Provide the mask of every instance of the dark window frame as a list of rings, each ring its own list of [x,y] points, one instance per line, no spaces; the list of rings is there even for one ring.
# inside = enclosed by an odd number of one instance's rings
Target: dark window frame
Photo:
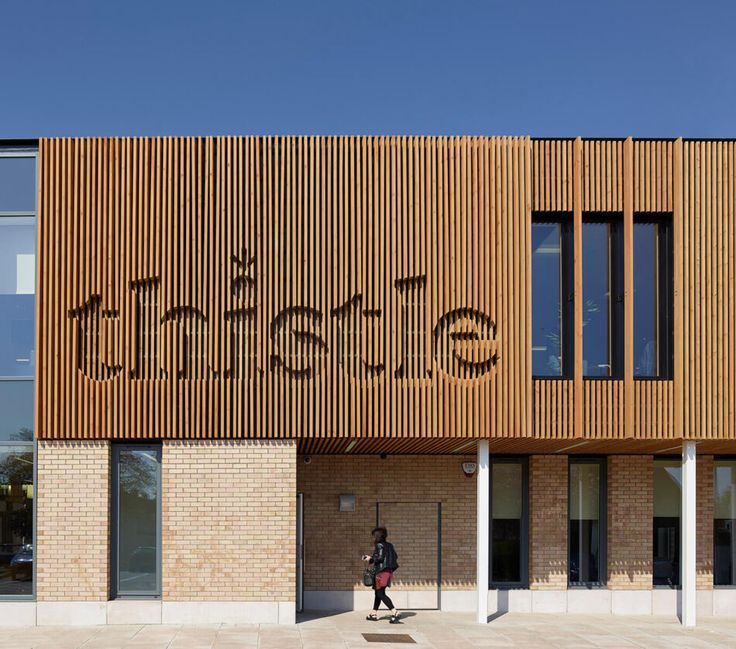
[[[110,505],[111,519],[110,566],[111,576],[110,583],[111,599],[131,599],[160,600],[162,596],[162,455],[162,445],[158,443],[117,443],[112,446],[111,488],[110,493],[111,501]],[[157,554],[156,569],[156,593],[137,591],[122,591],[119,586],[119,534],[120,530],[119,501],[119,463],[121,451],[130,449],[141,450],[152,450],[157,452],[159,464],[157,492],[156,523],[157,530],[156,549]]]
[[[567,577],[568,589],[607,589],[608,566],[607,559],[608,528],[607,523],[607,480],[608,476],[607,465],[607,456],[568,456],[568,462],[567,529]],[[570,537],[570,505],[572,493],[570,475],[570,468],[573,464],[597,464],[599,468],[599,506],[598,510],[599,547],[598,569],[601,580],[585,582],[574,582],[570,580],[570,552],[571,548]]]
[[[670,454],[655,454],[652,459],[652,471],[654,471],[654,464],[658,461],[678,463],[681,471],[682,469],[682,456]],[[678,518],[679,521],[677,526],[678,542],[678,580],[679,582],[681,568],[679,565],[681,557],[682,542],[680,535],[682,516],[681,508]],[[681,590],[681,584],[654,584],[654,565],[652,568],[652,589],[677,590]],[[653,514],[652,519],[651,529],[652,541],[654,533],[654,519],[656,518]],[[652,550],[652,562],[654,562],[654,555],[655,549],[653,541]],[[654,485],[653,483],[652,500],[652,505],[654,508]],[[655,478],[652,473],[652,480]]]
[[[634,379],[643,381],[652,380],[669,380],[673,379],[674,355],[674,334],[673,330],[674,318],[674,263],[673,212],[635,212],[634,217],[634,224],[651,224],[659,226],[657,240],[659,263],[657,270],[658,311],[657,312],[659,337],[657,342],[658,348],[659,373],[655,375],[634,375]],[[634,275],[634,287],[636,280],[636,275]]]
[[[489,483],[489,558],[488,572],[489,588],[497,590],[524,589],[529,588],[529,461],[528,456],[492,456],[489,461],[490,476]],[[494,581],[493,576],[493,485],[492,472],[493,464],[520,464],[522,471],[522,504],[521,527],[520,572],[521,580],[517,582]]]
[[[623,212],[582,212],[582,226],[584,231],[586,224],[602,224],[609,225],[609,274],[608,279],[609,291],[608,338],[610,374],[606,376],[583,374],[583,380],[622,380],[624,376],[624,347],[625,335],[624,294],[625,296],[623,217]],[[583,325],[582,332],[583,361],[585,357],[585,327]],[[585,276],[583,272],[582,279],[582,294],[579,299],[584,300],[585,294]],[[584,246],[581,254],[585,257],[586,251]]]
[[[736,581],[731,584],[715,584],[716,572],[716,567],[715,565],[717,553],[716,555],[715,515],[713,518],[712,535],[713,557],[713,588],[721,590],[732,590],[736,589]],[[736,455],[718,455],[713,458],[714,465],[713,468],[713,495],[715,501],[715,481],[716,463],[719,461],[736,461]],[[736,543],[736,539],[732,538],[732,543]],[[736,535],[733,531],[731,535],[736,536]]]
[[[559,376],[549,375],[534,375],[532,379],[549,380],[571,380],[574,375],[574,331],[575,327],[574,316],[574,224],[572,212],[554,212],[534,211],[532,215],[532,224],[560,225],[561,284],[560,288],[561,312],[560,330],[562,350],[562,371]],[[531,318],[535,317],[532,309]]]

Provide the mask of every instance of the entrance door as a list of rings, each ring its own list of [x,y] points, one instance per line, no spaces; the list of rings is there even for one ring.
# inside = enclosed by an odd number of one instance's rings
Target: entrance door
[[[440,609],[441,558],[441,502],[378,502],[376,508],[377,525],[388,528],[388,541],[394,544],[398,557],[399,568],[394,575],[389,594],[398,608],[419,609]]]
[[[303,612],[303,597],[304,587],[303,583],[304,569],[304,526],[303,515],[304,511],[303,504],[303,494],[298,492],[296,507],[296,575],[296,608],[297,612]]]

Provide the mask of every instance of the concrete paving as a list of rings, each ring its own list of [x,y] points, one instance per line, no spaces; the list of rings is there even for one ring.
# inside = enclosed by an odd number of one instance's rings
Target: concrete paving
[[[389,625],[387,616],[377,624],[364,620],[365,613],[346,613],[316,616],[303,615],[296,626],[249,625],[147,626],[67,627],[6,627],[0,630],[0,649],[353,649],[358,648],[397,649],[401,647],[444,649],[467,649],[501,647],[540,648],[608,648],[638,647],[649,649],[686,647],[696,649],[736,647],[736,619],[701,619],[695,630],[684,630],[675,618],[603,616],[505,614],[494,619],[485,627],[474,623],[472,615],[417,611],[406,615],[401,625]],[[407,633],[416,644],[368,643],[361,633]]]

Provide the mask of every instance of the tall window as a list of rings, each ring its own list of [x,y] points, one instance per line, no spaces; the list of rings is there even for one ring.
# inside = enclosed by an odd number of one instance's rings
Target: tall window
[[[653,585],[658,586],[668,586],[673,587],[679,585],[681,482],[681,463],[677,460],[654,460],[654,510],[653,533]]]
[[[35,292],[36,150],[14,148],[0,148],[0,412],[3,416],[0,420],[0,597],[33,597],[34,531],[34,480],[33,383],[35,368]]]
[[[572,224],[570,215],[538,213],[534,215],[532,229],[532,352],[533,375],[540,377],[566,377],[572,375],[573,331],[572,270]]]
[[[114,447],[113,468],[113,516],[114,526],[112,558],[115,592],[116,597],[137,596],[159,597],[161,592],[160,564],[161,530],[161,491],[160,484],[161,450],[159,446],[122,445]]]
[[[495,587],[526,587],[528,580],[528,539],[527,482],[528,478],[526,458],[496,458],[491,461],[491,540],[490,583]]]
[[[606,580],[606,540],[605,459],[571,458],[569,468],[569,584],[585,586],[604,584]]]
[[[672,232],[671,215],[637,215],[634,227],[634,303],[633,307],[634,321],[634,375],[640,377],[670,378],[672,366],[672,310],[673,294],[672,271]]]
[[[716,460],[715,465],[714,539],[714,584],[718,586],[736,586],[736,460]]]
[[[590,377],[619,377],[623,369],[623,264],[622,241],[622,216],[618,214],[586,214],[582,229],[583,250],[583,375]]]

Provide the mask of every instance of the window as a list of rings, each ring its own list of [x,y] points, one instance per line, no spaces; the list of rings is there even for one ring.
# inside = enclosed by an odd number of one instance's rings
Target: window
[[[114,447],[113,468],[113,537],[112,558],[114,582],[114,593],[115,597],[138,596],[159,597],[161,592],[160,566],[161,546],[161,493],[160,482],[161,450],[159,446],[123,445]]]
[[[491,511],[490,515],[491,527],[490,533],[491,543],[490,582],[493,587],[526,587],[528,580],[528,485],[528,466],[525,458],[493,458],[491,462]]]
[[[583,373],[585,377],[619,377],[623,369],[623,263],[622,240],[622,216],[618,214],[586,214],[582,232],[583,258]]]
[[[573,372],[573,345],[574,310],[572,288],[572,223],[570,215],[538,213],[534,215],[532,227],[532,353],[533,375],[540,377],[570,377]]]
[[[668,586],[673,587],[679,585],[681,482],[681,462],[677,460],[654,460],[654,510],[653,533],[653,585],[658,586]]]
[[[34,592],[34,474],[35,447],[33,430],[35,353],[34,349],[35,309],[36,150],[0,148],[0,410],[2,417],[0,424],[0,597],[32,599]]]
[[[736,586],[736,460],[716,460],[715,465],[714,539],[714,586]]]
[[[672,271],[672,238],[671,215],[636,215],[634,227],[634,269],[633,273],[634,289],[634,374],[638,377],[671,378],[672,362],[672,310],[673,294]]]
[[[571,458],[569,468],[569,582],[571,586],[587,586],[604,584],[606,580],[606,538],[605,459]]]

